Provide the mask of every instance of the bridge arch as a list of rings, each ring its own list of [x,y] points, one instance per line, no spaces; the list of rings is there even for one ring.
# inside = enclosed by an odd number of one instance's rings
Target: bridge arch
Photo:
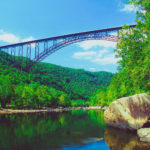
[[[88,40],[105,40],[110,41],[117,42],[118,34],[119,30],[123,29],[121,28],[123,27],[112,27],[114,28],[109,28],[91,31],[89,31],[77,33],[65,35],[53,37],[41,39],[30,41],[13,44],[10,45],[0,46],[0,50],[4,51],[12,56],[21,56],[18,58],[26,57],[28,61],[30,59],[32,63],[26,63],[26,68],[29,70],[36,62],[40,62],[50,55],[62,48],[75,43]],[[18,65],[19,63],[20,65],[20,70],[22,67],[22,59],[19,59]],[[130,27],[134,27],[137,25],[130,25]],[[115,32],[116,34],[113,33]]]
[[[84,41],[91,40],[105,40],[115,42],[117,42],[117,36],[115,35],[107,35],[109,36],[105,36],[101,37],[103,36],[98,36],[94,37],[90,36],[82,38],[76,38],[67,40],[65,39],[53,45],[46,49],[44,49],[40,54],[39,52],[39,56],[35,58],[34,57],[34,62],[40,62],[50,55],[59,50],[63,48],[72,44]]]

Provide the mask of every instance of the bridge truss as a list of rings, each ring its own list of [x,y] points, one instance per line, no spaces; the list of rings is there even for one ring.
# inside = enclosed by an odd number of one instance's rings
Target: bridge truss
[[[6,52],[4,53],[0,53],[1,55],[5,55],[6,57],[6,59],[10,59],[11,62],[13,63],[17,61],[18,67],[18,68],[22,70],[22,65],[23,57],[26,62],[26,70],[29,70],[36,62],[40,62],[50,55],[58,50],[71,44],[87,40],[105,40],[110,41],[117,42],[118,34],[122,27],[116,27],[112,28],[109,28],[91,31],[89,31],[77,33],[65,35],[52,37],[41,39],[30,41],[13,44],[10,45],[0,46],[0,51]],[[130,27],[134,27],[137,25],[130,25]],[[8,53],[10,57],[8,58],[8,54],[7,56]],[[18,58],[18,60],[16,60],[14,59]],[[17,57],[13,57],[14,56],[19,56]]]

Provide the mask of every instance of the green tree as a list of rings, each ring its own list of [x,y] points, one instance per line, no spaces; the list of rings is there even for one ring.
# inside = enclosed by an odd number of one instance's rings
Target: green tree
[[[69,106],[70,104],[70,99],[68,95],[64,93],[62,93],[58,98],[58,105],[61,106]]]
[[[32,107],[36,105],[37,107],[37,104],[35,102],[35,93],[34,86],[32,85],[22,84],[24,85],[20,84],[22,85],[17,85],[15,88],[15,97],[14,104],[18,107]]]
[[[44,106],[48,106],[51,105],[52,97],[51,93],[49,93],[48,88],[48,87],[43,85],[39,85],[36,90],[35,93],[35,99],[37,99],[38,106],[40,107]]]
[[[150,83],[149,85],[150,79],[150,4],[149,0],[128,0],[128,3],[130,3],[134,5],[139,8],[137,12],[137,24],[136,28],[130,30],[128,26],[124,26],[124,28],[120,33],[119,40],[116,51],[117,53],[117,57],[121,57],[122,58],[119,63],[120,63],[120,74],[124,74],[125,75],[122,84],[124,84],[124,88],[133,88],[132,95],[133,93],[137,93],[140,91],[149,92],[150,88]],[[131,94],[127,90],[126,93],[123,93],[122,88],[121,92],[125,95]],[[130,82],[130,87],[128,87],[128,86]]]
[[[119,64],[118,73],[114,75],[109,86],[108,86],[107,90],[103,91],[98,91],[94,96],[94,100],[96,104],[98,99],[100,100],[99,104],[101,105],[105,104],[109,105],[110,103],[118,98],[131,95],[145,92],[150,94],[150,1],[148,0],[127,0],[127,2],[133,5],[138,8],[137,15],[137,24],[135,28],[129,28],[129,26],[125,25],[121,31],[119,33],[119,37],[116,50],[115,51],[117,55],[116,56],[116,57],[121,58],[119,62]]]
[[[12,99],[13,90],[13,86],[9,76],[6,76],[0,75],[0,102],[2,107],[5,108],[6,106],[6,104],[10,103],[11,97]]]

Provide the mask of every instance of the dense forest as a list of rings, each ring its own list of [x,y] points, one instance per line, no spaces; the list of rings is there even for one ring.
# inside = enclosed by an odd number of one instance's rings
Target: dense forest
[[[96,105],[108,105],[113,101],[119,98],[145,92],[146,93],[150,94],[150,1],[148,0],[128,0],[127,3],[129,3],[137,8],[138,8],[137,13],[137,17],[136,21],[137,23],[136,27],[131,29],[126,24],[120,32],[116,50],[114,51],[118,54],[115,56],[121,58],[121,59],[119,63],[118,73],[114,74],[110,84],[107,88],[102,88],[97,91],[92,98],[91,104]]]
[[[32,78],[34,82],[39,82],[39,84],[46,85],[62,91],[66,93],[70,96],[71,99],[76,99],[74,100],[80,99],[85,100],[87,101],[97,89],[108,86],[112,77],[112,73],[102,71],[100,72],[91,72],[80,69],[75,69],[67,68],[59,66],[46,63],[39,63],[34,69],[32,74],[33,74]]]
[[[37,63],[32,69],[29,73],[25,71],[26,63],[26,58],[23,58],[22,69],[24,70],[20,71],[18,68],[20,58],[16,56],[12,56],[2,51],[0,53],[0,94],[0,101],[2,107],[8,106],[21,108],[24,107],[32,107],[37,108],[42,107],[71,106],[87,106],[91,104],[90,100],[93,93],[97,91],[99,88],[103,88],[108,86],[113,75],[112,73],[102,71],[100,72],[91,72],[80,69],[73,69],[59,66],[47,63]],[[28,59],[28,64],[30,61]]]

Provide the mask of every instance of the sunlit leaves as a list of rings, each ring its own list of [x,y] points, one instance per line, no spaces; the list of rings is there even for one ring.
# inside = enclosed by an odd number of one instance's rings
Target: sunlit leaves
[[[5,107],[8,102],[10,102],[10,100],[12,96],[13,90],[13,86],[9,76],[6,76],[0,75],[0,102],[2,107]]]
[[[134,28],[130,29],[129,26],[125,25],[119,34],[119,38],[117,46],[117,48],[115,51],[118,57],[122,58],[121,59],[119,63],[119,73],[113,76],[111,83],[105,91],[105,92],[100,90],[98,94],[97,92],[94,99],[96,104],[101,103],[104,105],[104,100],[107,105],[118,98],[146,92],[150,94],[150,1],[148,0],[127,0],[129,1],[127,2],[140,7],[139,8],[137,14],[137,26]],[[99,99],[100,102],[96,102],[98,101],[95,99]],[[96,98],[96,96],[100,97]]]

